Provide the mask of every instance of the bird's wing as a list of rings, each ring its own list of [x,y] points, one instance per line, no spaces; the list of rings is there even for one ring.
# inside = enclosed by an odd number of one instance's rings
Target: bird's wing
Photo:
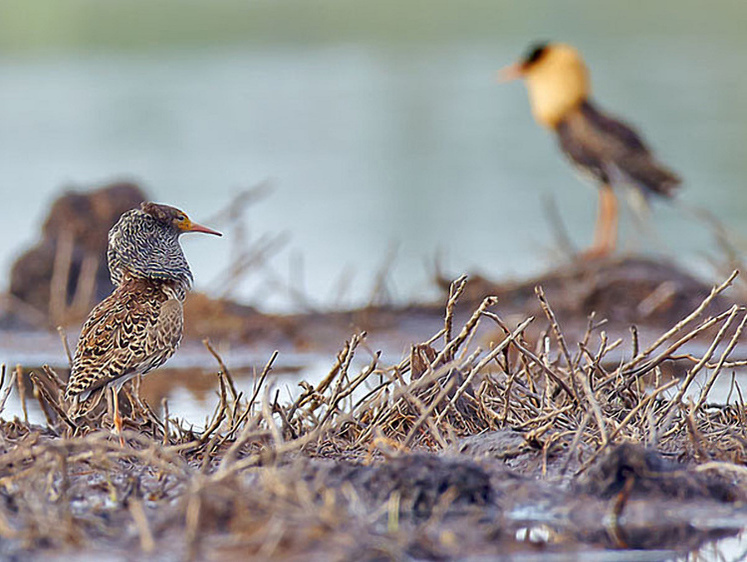
[[[598,140],[592,127],[578,114],[568,115],[557,127],[558,140],[562,151],[584,175],[591,175],[593,179],[602,184],[610,184],[610,179],[605,161],[597,146]]]
[[[143,374],[162,365],[174,352],[180,344],[183,330],[183,307],[181,301],[175,298],[170,298],[162,303],[154,330],[149,331],[145,345],[147,364],[142,372]]]
[[[624,123],[600,112],[587,100],[578,109],[567,116],[557,129],[560,144],[562,149],[574,163],[594,176],[597,181],[607,184],[614,184],[618,182],[630,183],[642,188],[644,194],[656,193],[669,196],[680,182],[679,177],[657,161],[653,156],[640,136],[630,127]]]
[[[631,153],[644,153],[648,154],[649,150],[641,137],[627,124],[617,119],[600,112],[591,102],[585,101],[579,108],[597,134],[609,144],[608,150]]]
[[[167,345],[177,339],[173,331],[181,335],[181,305],[177,300],[178,308],[169,303],[173,300],[153,282],[123,284],[94,309],[84,326],[78,344],[66,392],[66,398],[94,390],[122,377],[135,374],[142,374],[163,363],[175,351],[175,345]],[[179,316],[178,322],[174,320],[175,314]],[[159,332],[168,326],[163,335]]]

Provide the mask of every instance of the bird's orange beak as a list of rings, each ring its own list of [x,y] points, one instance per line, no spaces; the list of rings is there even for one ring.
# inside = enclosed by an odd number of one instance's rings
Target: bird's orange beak
[[[219,232],[214,230],[196,223],[190,221],[183,230],[186,232],[197,232],[221,236],[223,235]]]
[[[499,83],[506,83],[523,77],[525,73],[523,63],[514,63],[499,70],[497,74],[496,79]]]

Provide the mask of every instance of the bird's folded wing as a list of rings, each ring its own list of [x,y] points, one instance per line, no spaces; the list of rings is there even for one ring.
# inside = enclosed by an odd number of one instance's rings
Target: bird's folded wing
[[[566,116],[557,129],[560,145],[565,154],[581,169],[593,175],[598,182],[611,185],[618,181],[624,181],[635,185],[643,189],[644,194],[655,193],[670,196],[680,181],[679,177],[657,161],[639,135],[627,125],[598,111],[590,102],[584,102],[578,109]]]
[[[97,389],[119,378],[134,374],[142,374],[163,363],[174,351],[181,332],[181,303],[150,287],[127,288],[121,286],[93,310],[81,333],[66,394],[68,397]]]

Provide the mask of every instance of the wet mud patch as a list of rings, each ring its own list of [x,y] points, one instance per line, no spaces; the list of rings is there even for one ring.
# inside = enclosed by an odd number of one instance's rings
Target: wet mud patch
[[[448,506],[442,509],[454,512],[469,506],[479,506],[486,507],[494,503],[494,493],[490,483],[490,476],[483,468],[467,459],[450,459],[428,454],[415,454],[395,457],[372,465],[362,465],[343,462],[319,466],[321,479],[325,487],[340,488],[346,485],[352,486],[360,498],[372,505],[380,505],[396,494],[401,516],[412,516],[416,518],[428,518],[438,506],[443,503],[448,493]]]

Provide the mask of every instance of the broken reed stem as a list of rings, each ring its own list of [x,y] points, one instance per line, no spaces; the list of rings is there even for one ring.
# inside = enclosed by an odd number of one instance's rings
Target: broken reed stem
[[[254,404],[260,391],[264,386],[267,377],[271,371],[274,363],[279,354],[278,350],[275,350],[265,365],[254,387],[253,392],[243,412],[235,422],[226,436],[226,440],[232,438],[241,426],[241,425],[246,423],[248,416],[252,414],[254,408]]]
[[[74,234],[70,228],[64,228],[58,235],[56,240],[52,272],[50,283],[49,305],[48,312],[53,326],[63,322],[67,312],[67,293],[74,249]]]
[[[524,429],[533,425],[558,418],[561,415],[573,411],[575,407],[572,403],[539,415],[515,426],[515,429]]]
[[[454,309],[458,300],[463,293],[467,283],[467,275],[465,274],[456,279],[450,284],[449,295],[446,305],[444,327],[444,348],[448,347],[452,337]],[[447,360],[452,359],[449,356]]]
[[[587,319],[587,326],[583,336],[581,342],[579,342],[579,353],[577,353],[574,359],[573,366],[574,364],[574,369],[578,369],[581,360],[583,356],[583,349],[587,347],[592,333],[595,327],[594,324],[594,320],[596,313],[592,311],[589,315]]]
[[[573,393],[577,403],[581,403],[576,385],[576,378],[577,374],[563,335],[556,317],[545,296],[544,289],[540,286],[536,286],[535,291],[542,309],[549,321],[554,334],[570,372],[570,380]]]
[[[434,384],[438,384],[438,380],[443,374],[447,374],[452,368],[453,364],[449,363],[430,373],[425,374],[408,385],[403,379],[398,369],[394,369],[394,375],[400,386],[395,388],[390,400],[386,401],[385,407],[381,412],[381,416],[370,424],[361,437],[370,437],[383,421],[387,421],[392,415],[403,416],[398,409],[399,401],[404,401],[409,409],[424,420],[428,425],[429,430],[435,441],[444,449],[448,444],[441,434],[432,416],[422,416],[428,408],[416,395],[416,391],[421,388],[427,388]]]
[[[42,370],[59,392],[64,392],[65,386],[66,388],[66,383],[61,380],[57,374],[47,363],[42,366]]]
[[[721,327],[717,335],[711,343],[706,353],[703,357],[688,373],[674,398],[670,402],[667,407],[660,415],[658,425],[666,429],[671,422],[671,417],[674,412],[674,406],[680,404],[683,396],[694,379],[706,363],[714,354],[718,345],[724,337],[729,327],[741,309],[738,305],[733,305],[729,312],[729,316]]]
[[[170,441],[169,434],[169,429],[170,417],[168,404],[168,400],[164,397],[162,400],[163,422],[163,436],[162,445],[165,446],[169,445]]]
[[[72,369],[73,361],[73,357],[69,345],[66,332],[63,326],[59,325],[61,326],[57,326],[57,331],[61,340],[68,362],[68,366]]]
[[[234,402],[237,400],[238,394],[231,374],[221,357],[211,344],[210,339],[204,338],[202,343],[208,350],[218,363],[222,372],[224,373],[226,381],[231,392],[231,395]]]
[[[409,448],[413,438],[422,425],[429,419],[435,410],[455,385],[455,378],[450,378],[427,409],[423,411],[418,419],[412,427],[403,441],[401,445],[405,448]],[[441,418],[452,403],[450,402],[442,412],[436,423],[439,423]],[[438,443],[443,447],[445,446],[445,442],[443,443]]]
[[[665,361],[674,358],[673,354],[682,346],[695,338],[703,332],[707,330],[726,318],[731,314],[731,309],[708,319],[690,332],[672,344],[665,350],[645,364],[632,370],[623,370],[626,366],[621,366],[619,370],[623,376],[632,380],[637,379],[660,365]],[[598,384],[598,388],[604,386],[619,376],[616,374],[605,379]],[[695,359],[696,364],[701,359]]]
[[[513,340],[513,344],[525,357],[542,369],[545,374],[563,390],[570,399],[580,404],[577,396],[563,380],[557,375],[538,357],[530,350],[517,340]],[[506,334],[510,334],[511,332],[499,316],[489,311],[484,311],[483,314],[498,324]],[[529,319],[534,320],[531,316]]]
[[[458,335],[452,340],[447,343],[432,363],[434,366],[445,362],[447,357],[452,357],[455,352],[472,333],[476,328],[480,318],[486,310],[498,302],[498,297],[490,296],[484,299],[479,306],[471,316]]]
[[[662,386],[655,389],[645,398],[636,405],[625,417],[622,421],[610,434],[607,442],[596,449],[588,459],[584,463],[580,469],[576,472],[576,476],[584,472],[593,462],[607,447],[617,436],[631,421],[639,411],[646,407],[657,396],[662,392],[677,384],[679,381],[676,379],[670,381]]]
[[[318,423],[318,427],[322,427],[333,414],[335,412],[340,401],[351,394],[357,385],[364,380],[373,371],[372,367],[363,378],[359,377],[359,382],[354,385],[350,385],[345,390],[342,385],[353,357],[355,349],[365,336],[365,331],[360,337],[354,336],[351,340],[349,351],[344,361],[340,366],[338,382],[329,400],[327,409],[321,419]]]
[[[282,433],[273,419],[272,410],[270,406],[270,401],[269,396],[270,388],[265,386],[264,391],[263,399],[261,403],[261,414],[269,430],[273,440],[274,447],[268,449],[272,453],[273,448],[282,445],[284,441]],[[277,460],[277,457],[273,456],[273,460]]]
[[[219,382],[219,394],[220,400],[213,417],[213,421],[199,437],[196,444],[200,445],[205,443],[215,431],[219,428],[226,416],[227,404],[227,385],[224,379],[226,378],[222,371],[218,371],[217,377]]]
[[[654,341],[648,348],[632,359],[629,363],[624,366],[624,371],[630,371],[656,349],[664,342],[672,337],[683,328],[702,313],[715,298],[729,287],[739,274],[739,270],[734,270],[728,278],[720,285],[713,287],[710,293],[693,312],[680,321]]]
[[[87,251],[84,255],[82,263],[76,281],[76,286],[70,309],[74,315],[86,315],[93,300],[96,289],[96,280],[99,263],[99,256],[94,252]]]
[[[744,314],[740,323],[726,348],[721,355],[721,356],[710,377],[701,391],[697,402],[694,407],[696,411],[701,407],[708,395],[712,387],[722,370],[724,363],[735,347],[747,323],[747,314]]]
[[[306,383],[308,387],[306,392],[299,396],[292,406],[290,412],[294,414],[296,410],[304,406],[314,397],[321,397],[341,371],[343,364],[347,361],[351,360],[354,353],[359,344],[366,334],[364,332],[360,334],[354,334],[345,344],[343,348],[337,355],[333,366],[326,377],[320,381],[316,388],[312,387]],[[293,417],[289,414],[289,421]],[[315,405],[312,410],[317,408]]]
[[[6,385],[6,365],[3,363],[0,367],[0,388],[2,388],[2,396],[0,396],[0,414],[4,411],[8,398],[11,392],[13,387],[12,383],[8,382]]]
[[[462,384],[450,401],[447,406],[438,416],[436,423],[440,424],[448,411],[462,395],[469,386],[474,377],[477,373],[482,371],[484,367],[490,363],[505,349],[519,337],[534,319],[530,317],[523,322],[511,333],[506,337],[475,366],[472,368]]]
[[[574,363],[572,360],[563,335],[556,317],[546,298],[543,288],[540,285],[535,288],[535,293],[537,296],[541,307],[551,325],[554,334],[569,368],[573,375],[574,371],[573,369]]]
[[[601,435],[602,445],[606,445],[609,439],[608,439],[605,421],[599,403],[594,395],[587,377],[580,376],[581,384],[587,400],[592,410],[593,414]]]
[[[151,530],[148,521],[142,502],[135,498],[128,499],[128,507],[140,539],[140,548],[145,553],[151,553],[155,548],[155,541]]]
[[[21,404],[24,421],[25,424],[28,425],[28,415],[26,399],[26,391],[25,386],[23,382],[23,373],[21,365],[17,363],[15,372],[16,374],[16,383],[18,391]]]
[[[279,350],[274,350],[269,359],[266,363],[254,388],[253,393],[247,404],[247,410],[251,411],[255,401],[268,376],[272,369],[272,367],[279,354]]]
[[[560,470],[560,476],[563,477],[568,470],[575,454],[578,454],[578,448],[590,418],[589,412],[585,412],[583,417],[576,431],[569,447],[566,457]]]

